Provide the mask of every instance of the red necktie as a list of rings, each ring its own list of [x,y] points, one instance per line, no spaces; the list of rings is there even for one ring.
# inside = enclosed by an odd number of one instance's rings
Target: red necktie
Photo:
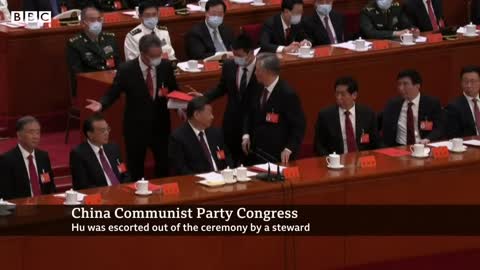
[[[410,145],[415,144],[415,134],[414,121],[414,117],[412,107],[414,103],[413,102],[409,102],[408,104],[407,115],[407,145]]]
[[[261,102],[261,106],[262,110],[264,108],[267,101],[268,96],[268,92],[267,88],[264,88],[262,95]]]
[[[329,40],[330,38],[330,43],[332,44],[336,44],[336,43],[331,27],[330,29],[329,18],[330,17],[326,16],[324,18],[324,24],[328,34]]]
[[[153,84],[153,79],[151,73],[151,68],[152,67],[148,66],[146,80],[146,84],[150,94],[151,94],[152,99],[155,99],[155,94]]]
[[[102,148],[100,148],[99,153],[99,155],[101,163],[103,170],[106,174],[108,177],[112,185],[115,185],[120,183],[117,177],[110,166],[105,156],[104,152]]]
[[[439,26],[437,20],[432,4],[431,0],[427,0],[428,11],[430,20],[432,26],[434,31],[438,31],[439,30]]]
[[[206,157],[210,165],[210,169],[213,170],[214,168],[212,161],[211,154],[205,140],[204,136],[204,132],[199,132],[198,136],[199,138],[200,143]]]
[[[33,157],[34,156],[30,155],[28,157],[28,167],[30,177],[30,181],[32,190],[33,196],[37,196],[42,194],[38,176],[38,174],[33,161]]]
[[[480,111],[477,102],[479,101],[476,99],[472,99],[472,101],[474,104],[474,111],[476,123],[477,131],[477,135],[480,134]]]
[[[345,130],[347,142],[347,151],[350,152],[355,152],[357,151],[357,147],[355,137],[355,135],[352,123],[350,118],[350,114],[352,114],[348,111],[345,111]]]
[[[285,30],[285,34],[286,44],[287,42],[286,46],[287,44],[288,46],[291,41],[291,28],[289,27],[290,28],[286,28]]]

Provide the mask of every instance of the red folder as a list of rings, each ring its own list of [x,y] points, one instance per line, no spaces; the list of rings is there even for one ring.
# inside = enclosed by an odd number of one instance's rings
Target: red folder
[[[175,99],[176,100],[188,102],[192,100],[193,98],[193,96],[191,96],[186,93],[179,91],[171,91],[167,96],[167,98],[171,99]]]

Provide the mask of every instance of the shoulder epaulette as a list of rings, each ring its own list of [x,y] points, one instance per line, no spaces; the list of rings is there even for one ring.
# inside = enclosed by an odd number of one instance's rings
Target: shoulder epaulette
[[[74,42],[82,38],[81,35],[76,35],[78,36],[75,36],[69,39],[69,42],[73,43]]]
[[[114,37],[116,35],[114,33],[110,32],[101,32],[106,36]]]
[[[400,7],[400,3],[396,2],[395,1],[392,5],[392,6],[399,7]]]
[[[168,27],[164,26],[157,25],[159,26],[156,27],[160,30],[163,30],[168,31]]]
[[[142,32],[143,31],[139,28],[136,28],[131,31],[130,32],[130,33],[132,36],[138,34]]]

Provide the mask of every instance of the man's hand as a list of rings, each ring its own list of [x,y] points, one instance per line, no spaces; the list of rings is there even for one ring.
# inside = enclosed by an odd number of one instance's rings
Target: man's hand
[[[393,35],[395,36],[393,37],[399,37],[405,34],[410,32],[410,30],[409,29],[405,29],[401,31],[394,31]]]
[[[187,118],[185,111],[181,109],[177,109],[177,114],[180,119],[184,122],[188,119]]]
[[[89,99],[85,100],[89,103],[85,108],[91,110],[93,112],[100,112],[102,109],[102,104],[99,102],[95,100]]]
[[[300,43],[296,42],[292,42],[291,44],[283,49],[283,53],[293,53],[297,51],[298,51],[299,47],[300,47]]]
[[[420,139],[420,144],[424,144],[425,145],[430,143],[430,140],[428,139],[422,139],[421,141]]]
[[[420,30],[417,28],[413,28],[409,31],[411,31],[415,39],[419,37],[420,35]]]
[[[248,137],[244,137],[242,141],[242,149],[246,156],[247,154],[248,156],[248,154],[250,150],[250,138]]]
[[[290,157],[292,153],[292,151],[286,148],[281,152],[281,159],[282,163],[286,163],[285,164],[289,162]]]

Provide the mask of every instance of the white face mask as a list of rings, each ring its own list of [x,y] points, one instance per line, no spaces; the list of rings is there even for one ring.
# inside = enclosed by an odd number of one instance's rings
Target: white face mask
[[[216,28],[220,26],[223,22],[223,17],[221,16],[209,16],[207,21],[209,25],[213,28]]]
[[[247,64],[247,57],[239,57],[235,56],[234,58],[234,62],[239,66],[241,67],[245,67]]]
[[[151,30],[155,29],[156,25],[157,27],[158,22],[158,18],[156,17],[150,17],[152,18],[147,18],[143,20],[143,25],[144,23],[145,27]]]
[[[291,24],[294,25],[299,24],[301,20],[302,16],[301,14],[299,15],[292,15],[291,18]]]
[[[392,3],[392,0],[377,0],[376,2],[379,8],[383,10],[387,10],[391,7]]]
[[[161,64],[162,58],[160,57],[154,59],[150,59],[150,62],[151,66],[155,67]]]
[[[330,4],[317,4],[316,7],[316,11],[321,15],[326,16],[330,13],[332,9],[332,5]]]
[[[97,21],[95,22],[93,22],[88,25],[89,27],[89,32],[96,36],[98,36],[102,30],[102,23]]]

